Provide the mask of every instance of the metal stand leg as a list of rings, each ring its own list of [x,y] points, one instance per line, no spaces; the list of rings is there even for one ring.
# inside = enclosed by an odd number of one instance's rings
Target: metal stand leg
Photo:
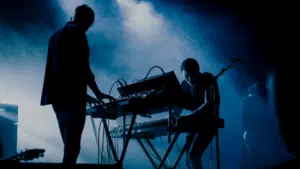
[[[98,145],[98,141],[97,132],[96,126],[93,118],[92,117],[91,115],[90,117],[92,124],[95,137],[97,145]]]
[[[125,146],[125,136],[124,138],[126,131],[126,117],[124,113],[123,118],[123,149]]]
[[[217,169],[220,169],[220,164],[219,149],[219,132],[217,128],[216,139],[216,149],[217,163]]]
[[[170,104],[169,107],[169,113],[168,124],[168,128],[174,127],[173,126],[173,120],[172,113],[173,107],[172,109],[172,104]],[[171,139],[171,133],[172,135],[171,131],[168,131],[168,143],[170,143]]]
[[[135,118],[136,120],[137,115],[135,112],[132,116],[131,122],[128,132],[128,134],[125,141],[124,147],[122,151],[121,157],[120,158],[120,162],[122,163],[125,157],[126,151],[129,143],[129,139],[130,140],[133,129],[134,124],[135,122]]]
[[[133,129],[134,124],[136,119],[137,114],[135,112],[132,117],[131,122],[126,139],[125,140],[124,146],[121,154],[121,158],[119,159],[118,160],[118,156],[114,147],[113,141],[109,132],[109,129],[106,121],[105,118],[102,118],[104,129],[107,136],[109,146],[112,152],[114,159],[118,165],[121,165],[125,157],[125,156],[129,142]],[[91,118],[91,119],[95,136],[97,142],[98,139],[97,136],[97,131],[96,126],[92,117]],[[125,122],[124,125],[125,127]]]
[[[167,158],[172,149],[178,138],[180,134],[181,133],[176,133],[175,136],[171,142],[164,156],[159,165],[157,169],[161,169]]]
[[[157,168],[157,166],[153,159],[152,158],[150,154],[146,148],[145,146],[140,139],[136,138],[138,139],[136,139],[137,141],[140,145],[142,149],[146,155],[150,162],[153,166],[155,168]]]
[[[99,146],[98,136],[97,138],[98,134],[95,122],[93,118],[92,117],[91,115],[90,117],[92,124],[95,137],[96,143],[99,150],[99,148],[100,144]],[[100,159],[102,159],[102,156],[99,160],[99,155],[99,153],[97,159],[98,157],[97,161],[98,159],[98,164]]]
[[[188,138],[187,139],[187,140],[182,149],[180,152],[179,156],[177,158],[172,167],[172,169],[176,169],[177,166],[181,159],[183,155],[188,149],[192,143],[195,137],[195,136],[194,132],[193,134],[190,134]]]
[[[148,144],[150,148],[153,152],[157,159],[160,161],[162,160],[161,156],[159,154],[149,139],[145,139],[147,144]],[[164,162],[163,167],[166,169],[168,169],[169,168]]]
[[[106,121],[105,118],[102,118],[104,127],[108,140],[109,145],[113,154],[114,159],[117,163],[119,162],[117,154],[115,149],[113,145],[113,142],[111,136],[109,132],[108,126]]]

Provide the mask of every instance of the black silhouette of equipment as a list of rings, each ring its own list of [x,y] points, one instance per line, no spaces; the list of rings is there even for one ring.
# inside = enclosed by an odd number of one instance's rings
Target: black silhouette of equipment
[[[189,132],[193,132],[197,133],[199,129],[204,129],[213,127],[224,128],[224,119],[212,118],[210,122],[207,121],[202,123],[204,127],[198,127],[202,119],[196,119],[192,116],[183,116],[175,120],[172,116],[172,111],[177,107],[184,109],[191,110],[198,108],[200,106],[196,98],[184,93],[182,88],[174,72],[170,72],[136,81],[135,83],[124,86],[118,88],[118,92],[120,93],[121,99],[104,105],[98,105],[86,110],[87,114],[94,118],[99,118],[103,119],[103,126],[108,138],[108,143],[112,152],[113,157],[117,164],[122,164],[123,162],[128,145],[131,138],[137,139],[143,149],[144,146],[140,139],[145,137],[149,145],[154,148],[149,140],[151,134],[153,139],[159,135],[167,135],[170,144],[165,155],[162,159],[158,167],[152,160],[148,155],[148,152],[144,151],[155,168],[167,167],[164,164],[176,141],[181,133]],[[137,115],[145,117],[151,117],[153,114],[166,112],[169,111],[169,117],[160,121],[144,123],[145,124],[135,124],[135,122]],[[124,146],[120,158],[118,158],[116,151],[113,145],[112,137],[119,137],[124,139]],[[106,123],[105,119],[115,120],[119,117],[123,117],[124,125],[110,131]],[[172,168],[176,167],[185,150],[189,147],[187,143],[174,164]],[[132,115],[131,122],[130,124],[126,126],[125,119],[126,115]],[[191,125],[191,119],[194,119],[193,122],[198,125]],[[175,134],[175,135],[171,142],[171,135]],[[188,140],[192,140],[195,136],[194,136]],[[194,128],[190,126],[198,126]]]
[[[149,117],[153,114],[158,113],[169,111],[169,116],[168,125],[171,126],[171,120],[172,115],[173,105],[182,105],[180,97],[184,93],[180,85],[174,72],[172,71],[158,76],[146,78],[135,83],[118,88],[118,90],[122,98],[122,99],[114,102],[103,105],[97,105],[87,110],[87,114],[94,118],[101,118],[103,122],[104,129],[107,134],[108,138],[108,142],[110,146],[114,159],[118,164],[122,164],[126,152],[133,128],[137,115],[145,117]],[[109,131],[108,126],[105,119],[111,119],[113,120],[119,117],[123,117],[125,125],[125,116],[132,115],[131,121],[127,135],[124,141],[124,146],[121,155],[120,159],[118,158],[115,150],[113,144]],[[171,136],[171,132],[169,132],[169,137]],[[125,134],[125,127],[124,129],[124,136]]]

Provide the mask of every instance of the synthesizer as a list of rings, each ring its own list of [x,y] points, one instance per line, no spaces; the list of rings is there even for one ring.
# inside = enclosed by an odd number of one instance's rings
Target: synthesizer
[[[117,119],[119,117],[123,116],[124,114],[129,115],[135,112],[145,112],[145,106],[142,106],[143,102],[142,99],[134,98],[130,99],[125,99],[119,100],[103,105],[98,105],[87,109],[86,113],[94,118],[105,118],[113,120]]]
[[[156,91],[163,90],[164,90],[165,93],[172,94],[171,92],[176,92],[174,93],[180,92],[181,86],[174,72],[172,71],[163,74],[146,78],[147,79],[138,80],[135,83],[124,86],[117,88],[118,91],[121,97],[127,97],[131,95],[133,95],[144,92],[156,90]]]
[[[170,107],[170,100],[162,90],[144,98],[133,98],[118,100],[114,102],[108,103],[104,105],[98,105],[87,109],[87,115],[91,115],[94,118],[99,118],[116,119],[124,115],[130,115],[136,113],[143,117],[148,117],[154,114],[162,113],[168,111]],[[173,97],[172,105],[172,109],[184,109],[191,110],[200,106],[197,102],[197,98],[191,96],[185,95],[178,95]]]
[[[163,119],[152,121],[134,124],[132,133],[131,137],[134,138],[141,138],[154,139],[155,137],[166,136],[168,136],[167,135],[169,131],[176,132],[196,132],[194,133],[212,128],[224,128],[224,119],[219,118],[215,117],[205,118],[205,120],[203,120],[199,117],[200,118],[195,117],[192,115],[186,115],[188,116],[183,116],[179,117],[177,121],[175,126],[171,128],[168,128],[168,119]],[[123,126],[119,126],[110,130],[110,133],[112,137],[116,138],[120,138],[124,137]],[[127,135],[129,127],[129,125],[128,124],[125,128],[125,136]]]
[[[153,77],[128,85],[118,88],[120,94],[123,99],[110,103],[103,105],[98,105],[91,108],[87,109],[87,115],[90,115],[94,118],[100,118],[115,119],[124,115],[129,115],[135,113],[139,115],[144,117],[148,117],[154,114],[165,112],[170,110],[170,105],[172,105],[172,109],[181,108],[185,109],[190,110],[194,109],[200,106],[196,98],[192,96],[185,94],[174,72],[165,73],[165,74]],[[143,97],[128,97],[129,95],[136,96],[137,94],[146,91],[150,91],[150,93]]]

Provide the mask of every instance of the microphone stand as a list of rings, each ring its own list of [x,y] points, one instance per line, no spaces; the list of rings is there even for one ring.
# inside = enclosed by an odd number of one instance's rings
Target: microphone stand
[[[232,59],[231,62],[227,67],[223,68],[222,69],[216,76],[214,76],[213,80],[217,80],[221,75],[225,73],[228,69],[237,67],[241,65],[242,63],[243,65],[243,61],[239,59]],[[236,64],[238,65],[235,65]]]
[[[232,59],[230,64],[227,67],[223,68],[222,69],[212,80],[216,80],[228,70],[231,68],[233,68],[237,67],[242,64],[243,64],[243,61],[239,59],[235,58],[236,59]],[[220,169],[219,151],[219,134],[217,130],[216,137],[216,150],[217,156],[216,154],[217,158],[217,169]],[[211,142],[210,155],[210,168],[212,168],[212,144]]]

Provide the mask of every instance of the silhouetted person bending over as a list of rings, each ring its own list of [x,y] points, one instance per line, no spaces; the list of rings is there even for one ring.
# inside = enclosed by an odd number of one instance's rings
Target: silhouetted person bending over
[[[198,63],[195,59],[189,58],[182,62],[181,68],[184,78],[183,82],[181,84],[184,90],[184,92],[198,98],[200,107],[192,111],[193,116],[196,118],[203,119],[211,117],[214,115],[218,116],[219,112],[219,108],[220,100],[219,91],[217,81],[212,79],[214,76],[210,73],[205,72],[201,73],[200,71],[200,67]],[[217,129],[209,129],[197,134],[195,139],[189,150],[188,154],[188,167],[195,169],[202,169],[201,158],[209,144],[217,133]]]
[[[61,29],[56,32],[51,36],[49,41],[47,61],[43,88],[41,100],[41,106],[52,104],[54,110],[57,118],[64,145],[64,152],[63,163],[68,164],[76,164],[77,159],[80,152],[81,137],[85,122],[87,94],[87,84],[91,89],[99,101],[106,98],[114,101],[113,97],[102,93],[97,86],[95,79],[89,64],[89,47],[86,35],[85,33],[94,22],[94,12],[88,5],[81,5],[76,8],[75,12],[74,21],[70,21]]]

